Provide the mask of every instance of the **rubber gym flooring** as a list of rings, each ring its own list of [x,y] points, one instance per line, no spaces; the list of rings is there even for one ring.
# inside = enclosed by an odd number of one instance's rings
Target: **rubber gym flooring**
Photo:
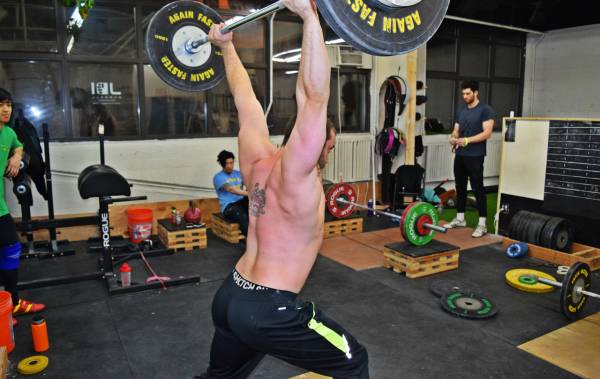
[[[380,267],[357,271],[320,255],[300,297],[311,300],[355,335],[368,348],[371,378],[530,378],[534,377],[573,378],[577,376],[519,349],[518,345],[569,324],[560,311],[558,291],[547,294],[531,294],[518,291],[504,283],[504,272],[511,268],[536,266],[540,263],[527,260],[516,261],[506,258],[500,242],[460,251],[460,269],[419,279],[408,279],[402,275]],[[200,283],[108,297],[104,281],[94,280],[21,291],[23,298],[46,303],[47,307],[43,314],[47,321],[50,344],[48,368],[36,377],[53,378],[189,378],[204,371],[207,365],[213,329],[210,312],[212,297],[243,251],[241,245],[231,245],[208,232],[208,249],[166,257],[150,258],[150,262],[159,275],[201,275]],[[428,290],[431,282],[438,279],[459,279],[477,282],[500,309],[496,317],[486,320],[467,320],[454,317],[442,310],[436,297]],[[79,243],[77,255],[43,260],[22,260],[21,281],[92,271],[95,267],[96,253],[86,252],[85,244]],[[16,348],[9,356],[10,364],[9,378],[17,378],[16,367],[18,361],[33,354],[29,322],[32,316],[21,316],[15,331]],[[267,356],[250,378],[290,378],[306,371]],[[365,217],[365,232],[395,227],[385,219]],[[146,274],[140,263],[133,261],[133,281],[144,281]],[[600,311],[600,302],[589,300],[583,316]],[[594,274],[592,291],[600,292],[600,275]],[[556,271],[552,266],[534,267],[549,273]]]

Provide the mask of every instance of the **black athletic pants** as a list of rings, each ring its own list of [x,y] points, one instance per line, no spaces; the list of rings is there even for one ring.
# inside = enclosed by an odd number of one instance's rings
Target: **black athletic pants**
[[[224,282],[214,297],[212,308],[212,315],[215,329],[210,356],[210,365],[203,378],[247,378],[266,354],[270,355],[304,369],[335,378],[369,379],[367,351],[355,338],[334,321],[329,318],[312,303],[299,301],[294,293],[262,287],[243,278],[235,269]]]
[[[484,160],[485,156],[469,156],[455,155],[454,166],[455,183],[457,195],[457,212],[464,213],[466,208],[467,192],[467,184],[470,180],[471,187],[475,194],[479,217],[487,217],[487,200],[483,180]]]
[[[223,211],[223,215],[227,220],[231,222],[238,223],[243,235],[247,236],[249,220],[248,211],[249,204],[248,197],[244,197],[244,198],[228,205]]]
[[[10,214],[0,217],[0,249],[16,243],[19,241],[15,223]],[[17,304],[19,300],[17,284],[18,282],[18,269],[12,270],[0,270],[0,285],[4,286],[5,290],[11,293],[12,297],[13,305]]]

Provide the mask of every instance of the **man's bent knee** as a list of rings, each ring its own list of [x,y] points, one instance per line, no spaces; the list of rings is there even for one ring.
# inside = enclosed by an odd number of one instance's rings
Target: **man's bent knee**
[[[354,358],[355,368],[352,375],[347,378],[354,379],[369,379],[368,358],[368,354],[366,349],[362,345],[359,352],[355,353],[356,355],[352,358]]]

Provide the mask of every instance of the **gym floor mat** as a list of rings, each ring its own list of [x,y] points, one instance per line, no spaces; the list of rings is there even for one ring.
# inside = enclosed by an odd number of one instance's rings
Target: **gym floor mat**
[[[321,255],[356,270],[363,270],[383,266],[383,256],[382,251],[364,244],[358,242],[346,236],[325,239],[319,251]]]
[[[362,233],[325,239],[320,250],[320,254],[337,262],[357,270],[364,270],[383,266],[383,251],[386,244],[403,241],[399,228],[397,227]],[[479,238],[471,238],[472,229],[468,228],[460,228],[453,230],[449,230],[447,234],[437,233],[434,239],[459,246],[461,250],[474,248],[491,244],[501,241],[501,237],[494,235],[489,235]]]
[[[503,278],[506,270],[527,264],[527,259],[518,261],[506,258],[501,243],[463,251],[459,269],[415,280],[409,279],[381,267],[358,271],[320,255],[300,296],[301,300],[311,301],[359,339],[368,348],[371,377],[379,379],[414,378],[524,378],[539,377],[575,379],[576,375],[517,348],[520,344],[569,324],[559,308],[558,292],[541,295],[525,293],[506,285]],[[20,291],[24,299],[45,303],[47,307],[43,313],[48,325],[50,349],[47,353],[51,363],[44,373],[44,378],[62,378],[87,379],[111,377],[120,378],[189,378],[204,371],[209,360],[210,344],[214,331],[210,311],[214,294],[243,252],[243,245],[231,245],[208,232],[208,248],[184,254],[183,259],[151,258],[156,271],[170,275],[181,272],[198,274],[202,279],[199,283],[108,297],[104,281],[95,280]],[[480,285],[501,310],[493,319],[482,321],[462,320],[445,313],[429,289],[431,281],[445,278],[472,281]],[[85,252],[85,246],[80,246],[76,257],[62,257],[55,260],[29,260],[21,262],[30,280],[53,274],[54,268],[66,273],[91,268],[99,254]],[[12,377],[16,377],[16,362],[32,354],[30,315],[23,315],[14,329],[16,345],[10,356]],[[275,358],[266,357],[251,375],[250,379],[269,379],[290,378],[307,372]],[[586,316],[600,311],[600,304],[589,302],[584,312]],[[598,292],[596,286],[600,279],[595,277],[593,291]],[[134,268],[143,275],[142,266]]]
[[[582,377],[587,378],[600,378],[600,360],[597,359],[600,352],[600,312],[586,318],[572,323],[566,326],[518,346],[520,349],[524,350],[537,357],[542,359]]]

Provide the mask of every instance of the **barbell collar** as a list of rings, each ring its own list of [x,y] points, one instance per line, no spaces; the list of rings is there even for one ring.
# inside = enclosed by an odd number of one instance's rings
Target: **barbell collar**
[[[447,233],[447,231],[448,229],[442,226],[426,223],[422,225],[425,226],[423,227],[442,233]]]
[[[268,16],[276,12],[285,8],[282,0],[280,0],[268,6],[267,6],[245,16],[227,25],[221,29],[221,33],[224,34],[228,33],[244,25],[263,18]],[[197,40],[191,42],[190,45],[191,49],[195,49],[204,44],[209,42],[208,35]]]
[[[358,203],[352,202],[342,198],[337,198],[336,201],[341,203],[348,204],[361,208],[369,210],[375,213],[381,214],[391,218],[401,220],[402,218],[401,216],[388,212],[378,210]],[[447,233],[447,228],[442,226],[434,225],[427,223],[422,225],[426,228],[437,231],[443,233]]]
[[[542,283],[554,286],[561,288],[563,285],[562,283],[546,279],[547,278],[537,277],[537,280]],[[580,288],[575,291],[579,294],[582,294],[591,297],[595,298],[600,299],[600,294],[598,294],[588,291],[586,291],[581,288]]]

